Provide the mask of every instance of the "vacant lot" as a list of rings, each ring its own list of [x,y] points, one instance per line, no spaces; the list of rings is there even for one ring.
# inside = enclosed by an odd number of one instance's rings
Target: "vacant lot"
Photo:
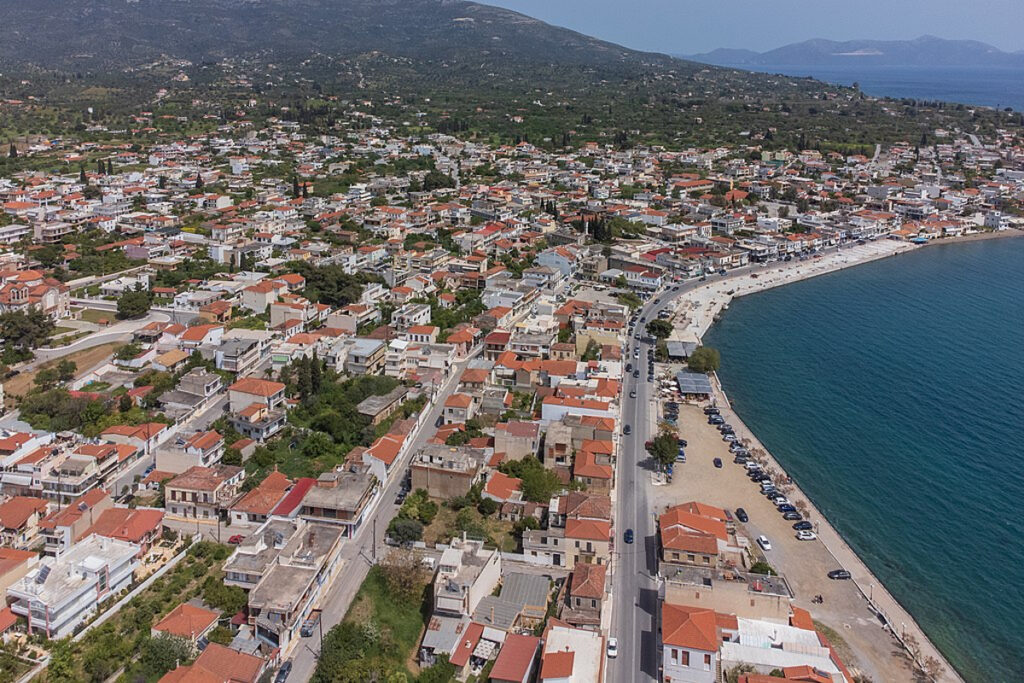
[[[76,363],[78,370],[77,374],[80,375],[113,354],[122,345],[118,343],[109,343],[75,352],[62,358],[47,361],[31,371],[23,372],[4,383],[5,394],[9,397],[13,396],[22,397],[34,386],[34,379],[37,372],[42,369],[56,366],[61,360],[69,360]]]

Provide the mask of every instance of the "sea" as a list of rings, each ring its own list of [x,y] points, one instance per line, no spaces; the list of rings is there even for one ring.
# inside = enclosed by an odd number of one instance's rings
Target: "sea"
[[[1024,464],[1021,443],[1024,432],[1024,238],[1008,238],[929,247],[735,300],[703,341],[722,352],[721,380],[738,413],[967,681],[1024,681]]]
[[[853,63],[839,66],[821,66],[763,65],[737,67],[758,71],[801,77],[812,77],[826,82],[849,86],[857,81],[862,91],[870,95],[931,101],[935,100],[999,108],[1011,107],[1016,111],[1024,111],[1024,67],[980,67],[876,66]]]

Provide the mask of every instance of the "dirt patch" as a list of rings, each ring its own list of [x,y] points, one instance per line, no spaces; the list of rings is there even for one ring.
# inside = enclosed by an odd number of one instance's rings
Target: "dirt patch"
[[[57,359],[51,360],[41,364],[31,371],[23,372],[4,383],[5,396],[10,397],[14,396],[22,397],[34,387],[34,379],[38,371],[46,368],[53,367],[63,360],[69,360],[77,364],[78,369],[76,376],[82,374],[115,352],[123,344],[113,342],[82,350]]]

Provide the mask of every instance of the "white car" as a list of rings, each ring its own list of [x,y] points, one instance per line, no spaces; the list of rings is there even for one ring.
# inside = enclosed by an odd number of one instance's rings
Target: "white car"
[[[610,658],[616,658],[618,653],[618,648],[617,639],[613,637],[609,637],[607,644],[607,656]]]
[[[771,551],[772,549],[771,543],[767,537],[763,535],[761,535],[756,539],[759,546],[765,551]]]
[[[798,540],[807,541],[812,541],[816,539],[816,534],[812,531],[806,530],[802,530],[797,532],[796,537]]]

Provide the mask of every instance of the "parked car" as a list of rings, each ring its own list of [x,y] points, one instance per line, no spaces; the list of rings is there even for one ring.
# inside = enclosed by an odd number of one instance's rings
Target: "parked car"
[[[772,549],[771,543],[767,537],[763,535],[759,535],[757,539],[758,545],[765,551],[771,551]]]
[[[737,508],[735,511],[735,515],[738,520],[743,523],[748,522],[749,518],[744,508]]]
[[[852,578],[850,572],[844,569],[839,569],[837,570],[833,570],[827,573],[828,578],[835,580],[847,580]]]
[[[610,637],[607,642],[607,656],[610,658],[616,658],[618,653],[618,646],[617,639],[613,637]]]
[[[713,464],[715,468],[722,468],[723,464],[721,458],[717,457],[713,459]]]
[[[277,674],[274,679],[274,683],[284,683],[287,679],[291,671],[292,667],[292,661],[285,661],[278,670]]]
[[[315,609],[311,611],[309,616],[302,624],[300,631],[300,635],[303,637],[309,637],[313,635],[314,631],[319,623],[321,618],[321,610]]]
[[[796,507],[789,503],[784,503],[777,506],[778,511],[783,513],[788,512],[796,512]]]
[[[241,544],[244,539],[244,536],[240,534],[235,534],[228,539],[228,543],[232,545],[237,545]]]
[[[813,528],[813,524],[807,520],[803,520],[793,524],[793,529],[797,531],[812,530]]]
[[[684,439],[680,437],[678,439],[677,437],[677,442],[680,447],[684,448],[688,446],[688,442]]]
[[[705,415],[719,415],[721,411],[717,408],[709,406],[710,407],[705,407],[703,411]]]
[[[634,530],[630,528],[625,531],[624,535],[624,539],[627,544],[632,544],[634,540]]]
[[[782,515],[784,520],[793,521],[802,519],[802,515],[798,512],[786,512]]]
[[[625,435],[630,435],[631,433],[631,427],[629,424],[625,424],[623,428],[622,433]]]

